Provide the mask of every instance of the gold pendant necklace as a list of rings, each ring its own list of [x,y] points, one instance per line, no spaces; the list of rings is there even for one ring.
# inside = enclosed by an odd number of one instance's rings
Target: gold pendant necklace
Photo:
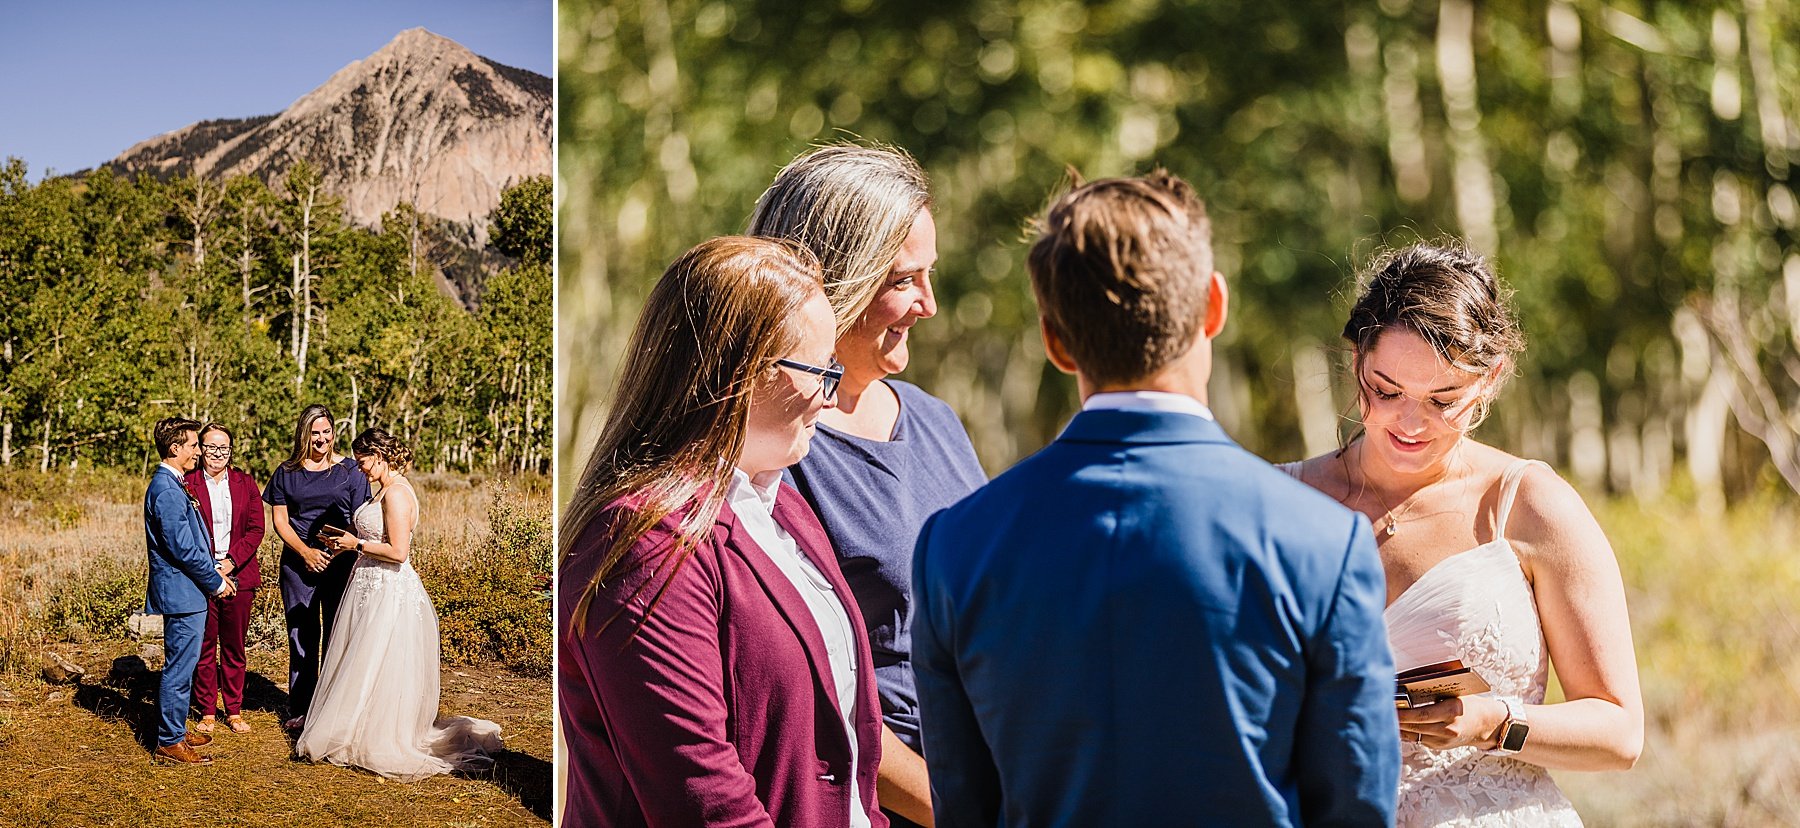
[[[1368,485],[1367,475],[1360,471],[1360,453],[1363,449],[1359,449],[1359,468],[1357,476],[1359,480],[1359,494],[1366,494],[1384,509],[1383,519],[1387,522],[1381,532],[1388,537],[1393,537],[1398,533],[1401,520],[1413,510],[1421,493],[1442,481],[1442,479],[1428,483],[1416,490],[1397,505],[1389,507],[1379,494]],[[1347,452],[1338,454],[1348,476],[1350,468],[1348,460],[1344,456]]]

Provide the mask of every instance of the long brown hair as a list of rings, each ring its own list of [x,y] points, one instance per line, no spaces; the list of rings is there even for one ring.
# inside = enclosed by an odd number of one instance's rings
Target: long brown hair
[[[329,408],[322,404],[312,404],[304,408],[300,414],[296,425],[292,451],[289,457],[279,465],[290,470],[301,469],[310,441],[310,428],[312,423],[322,417],[331,421],[334,430],[332,446],[332,450],[327,452],[327,462],[335,451],[336,439],[335,429],[337,424]]]
[[[775,361],[798,346],[800,334],[793,322],[804,303],[821,292],[819,266],[808,250],[789,241],[743,237],[716,238],[694,247],[669,266],[648,297],[628,346],[613,406],[581,476],[561,528],[561,561],[565,563],[584,531],[597,520],[606,521],[608,538],[595,578],[586,585],[572,618],[579,629],[597,587],[619,570],[627,552],[666,517],[684,510],[667,583],[691,554],[699,536],[713,524],[723,503],[734,463],[744,448],[752,390],[758,380],[776,371]]]
[[[746,231],[747,235],[789,239],[806,246],[819,260],[828,297],[836,319],[836,336],[848,331],[882,287],[921,210],[933,205],[926,176],[916,161],[902,149],[886,145],[834,144],[810,150],[786,165],[759,198]]]

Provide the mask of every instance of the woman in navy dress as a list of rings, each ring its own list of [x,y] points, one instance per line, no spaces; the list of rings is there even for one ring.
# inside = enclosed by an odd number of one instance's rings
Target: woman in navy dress
[[[335,420],[327,407],[316,404],[304,408],[297,421],[292,454],[275,469],[262,497],[273,512],[267,524],[275,529],[284,544],[280,565],[280,586],[288,630],[289,656],[289,718],[283,725],[287,730],[301,729],[317,683],[323,652],[330,644],[331,626],[357,555],[353,553],[334,556],[319,534],[323,526],[349,530],[352,512],[370,497],[370,482],[353,459],[335,452]]]
[[[839,145],[812,150],[786,166],[759,200],[748,230],[751,235],[785,238],[806,245],[820,260],[836,321],[836,358],[845,368],[835,408],[821,413],[810,452],[789,470],[795,485],[820,517],[858,604],[870,639],[883,715],[883,750],[878,780],[881,803],[896,826],[931,824],[928,776],[920,739],[918,705],[911,661],[911,572],[913,544],[927,516],[969,494],[986,480],[967,433],[949,406],[912,384],[890,378],[908,365],[910,328],[938,311],[930,277],[938,254],[928,184],[917,162],[898,148]]]

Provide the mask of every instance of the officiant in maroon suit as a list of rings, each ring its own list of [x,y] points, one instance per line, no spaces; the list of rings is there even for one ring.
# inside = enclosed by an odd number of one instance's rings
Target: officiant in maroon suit
[[[819,413],[831,405],[843,369],[833,361],[834,321],[813,254],[791,242],[735,237],[703,242],[670,267],[646,299],[614,407],[565,516],[559,586],[559,707],[569,762],[564,824],[608,828],[671,826],[782,826],[786,828],[888,828],[876,803],[882,720],[868,637],[824,530],[799,492],[781,481],[783,470],[806,454]]]
[[[224,425],[210,422],[200,432],[202,462],[185,476],[184,483],[197,502],[202,522],[207,531],[216,567],[223,576],[236,580],[237,590],[231,597],[211,597],[194,682],[194,698],[201,718],[193,729],[206,734],[214,731],[221,694],[227,723],[234,733],[248,733],[251,728],[241,715],[246,675],[246,637],[256,589],[262,583],[258,554],[265,530],[260,490],[251,474],[231,466],[235,435]]]

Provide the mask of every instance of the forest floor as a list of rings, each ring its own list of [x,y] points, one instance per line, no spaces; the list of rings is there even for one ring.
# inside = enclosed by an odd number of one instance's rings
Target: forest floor
[[[213,759],[211,766],[183,766],[154,761],[149,753],[156,729],[155,690],[160,673],[146,668],[136,641],[120,640],[61,645],[52,650],[88,672],[78,683],[60,685],[15,674],[0,676],[0,826],[184,826],[192,824],[235,826],[542,826],[551,816],[553,715],[550,683],[546,679],[521,677],[499,665],[444,667],[440,715],[472,715],[500,723],[507,747],[490,771],[399,784],[362,771],[295,760],[292,739],[279,728],[279,717],[286,707],[285,654],[252,650],[243,715],[254,730],[236,735],[221,723],[202,752]]]

